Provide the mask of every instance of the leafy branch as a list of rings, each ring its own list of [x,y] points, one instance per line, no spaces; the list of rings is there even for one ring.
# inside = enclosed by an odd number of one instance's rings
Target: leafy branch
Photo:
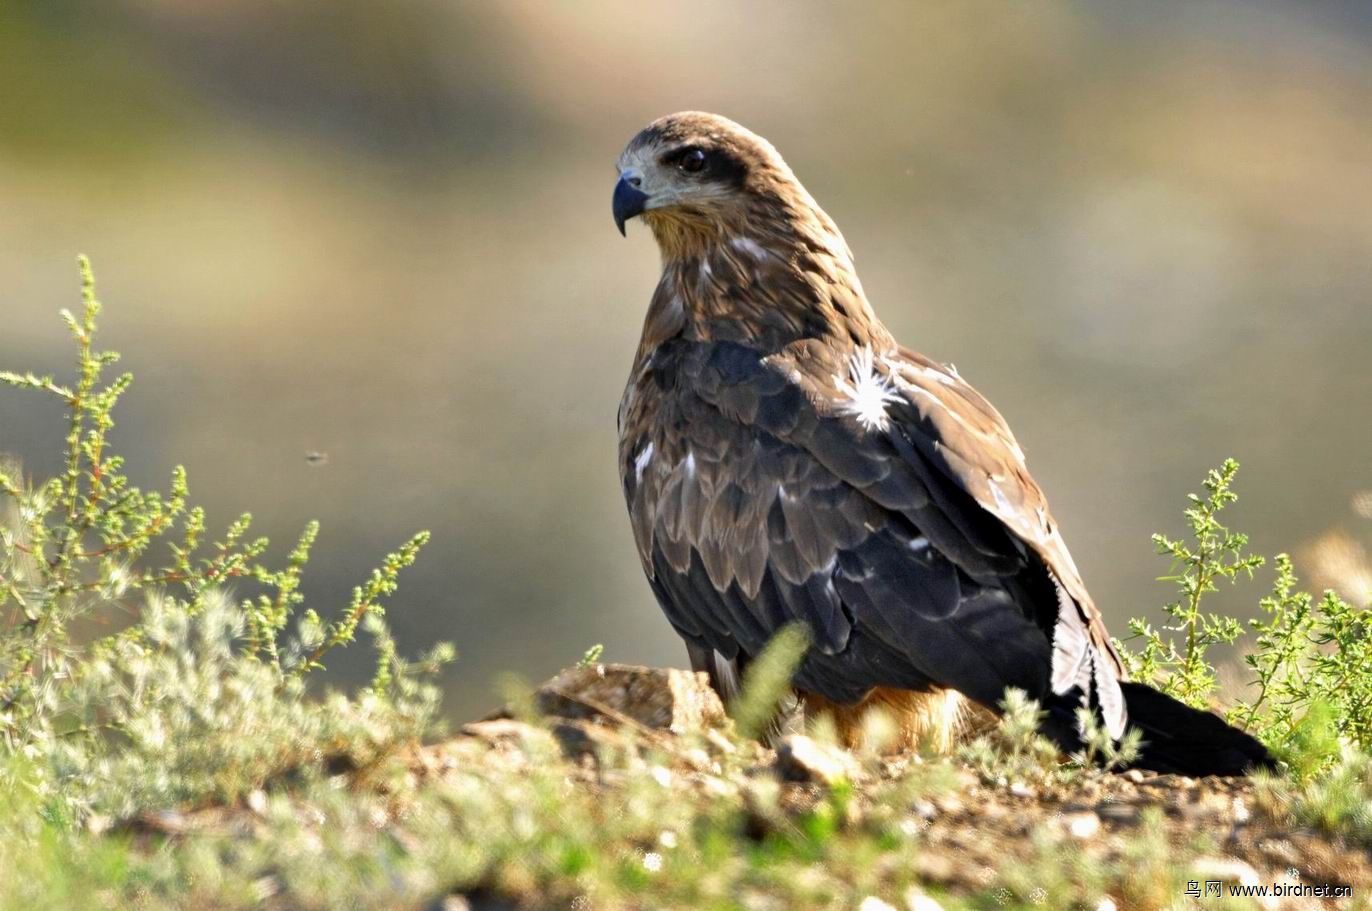
[[[1176,583],[1181,597],[1166,604],[1162,610],[1173,622],[1163,624],[1161,632],[1139,618],[1130,620],[1131,639],[1143,639],[1143,649],[1136,654],[1125,653],[1131,675],[1156,682],[1164,692],[1195,706],[1205,707],[1217,686],[1214,669],[1205,657],[1211,645],[1233,643],[1244,631],[1236,619],[1201,610],[1205,594],[1218,591],[1218,581],[1235,582],[1242,573],[1251,578],[1254,570],[1266,562],[1262,556],[1247,554],[1248,536],[1232,531],[1218,519],[1221,512],[1238,497],[1231,489],[1239,464],[1228,458],[1219,469],[1210,469],[1204,481],[1206,495],[1188,494],[1189,505],[1184,514],[1192,534],[1191,542],[1156,533],[1152,538],[1157,553],[1172,557],[1172,571],[1159,580]],[[1184,633],[1184,644],[1180,647],[1166,633]]]
[[[123,600],[136,593],[191,618],[201,613],[210,597],[231,581],[256,591],[237,607],[244,621],[239,656],[265,664],[280,686],[321,666],[328,652],[352,642],[364,621],[378,644],[378,686],[394,684],[397,670],[415,668],[400,661],[382,621],[385,600],[395,592],[400,571],[412,564],[430,535],[420,532],[383,560],[338,618],[325,623],[313,609],[302,612],[301,578],[320,528],[309,522],[280,570],[263,562],[269,543],[265,537],[250,537],[252,515],[240,515],[217,541],[207,544],[204,509],[191,505],[185,468],[174,468],[166,493],[131,486],[121,457],[109,449],[114,408],[133,381],[128,372],[105,382],[104,371],[118,361],[118,353],[100,351],[94,345],[101,306],[89,261],[79,259],[82,288],[80,315],[63,310],[61,315],[76,346],[76,379],[70,386],[31,372],[0,372],[0,385],[57,396],[68,412],[61,474],[38,483],[25,478],[16,464],[0,461],[0,745],[15,750],[48,737],[79,714],[74,687],[90,674],[94,657],[128,653],[123,645],[147,638],[149,627],[138,621],[83,646],[71,636],[74,621],[95,613],[120,623],[130,613]],[[164,544],[165,560],[149,559],[150,550]]]
[[[1227,713],[1228,721],[1251,731],[1290,762],[1298,776],[1334,764],[1344,748],[1372,749],[1372,607],[1356,608],[1331,590],[1318,597],[1301,590],[1291,557],[1277,554],[1272,592],[1259,601],[1260,616],[1246,621],[1254,640],[1242,659],[1251,673],[1248,698],[1239,700]],[[1142,640],[1142,648],[1133,653],[1118,642],[1130,673],[1196,706],[1207,707],[1216,687],[1216,671],[1206,654],[1211,645],[1236,642],[1246,631],[1236,619],[1202,611],[1202,596],[1217,589],[1219,580],[1234,581],[1265,563],[1264,558],[1246,553],[1248,538],[1220,523],[1219,513],[1237,498],[1231,487],[1238,465],[1231,459],[1206,475],[1206,497],[1192,495],[1185,515],[1194,537],[1190,543],[1155,534],[1154,541],[1159,553],[1172,556],[1174,572],[1162,579],[1176,583],[1181,595],[1162,609],[1171,620],[1158,631],[1140,617],[1130,620],[1131,640]],[[1182,646],[1163,632],[1182,634]]]

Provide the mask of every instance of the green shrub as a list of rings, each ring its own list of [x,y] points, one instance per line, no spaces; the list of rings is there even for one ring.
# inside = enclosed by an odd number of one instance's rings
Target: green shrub
[[[131,486],[121,457],[109,451],[114,407],[133,379],[126,373],[105,384],[102,374],[119,356],[94,349],[99,304],[88,261],[82,258],[82,316],[62,312],[77,347],[77,377],[71,386],[31,373],[0,373],[0,383],[57,397],[67,411],[64,468],[57,477],[29,482],[12,462],[0,465],[0,789],[23,785],[42,796],[54,820],[97,813],[128,815],[143,807],[206,799],[232,800],[283,772],[340,758],[365,763],[386,745],[416,736],[431,723],[437,692],[422,679],[452,655],[443,645],[418,663],[402,661],[382,619],[384,599],[394,592],[399,571],[410,565],[429,536],[420,532],[385,559],[332,620],[304,607],[298,586],[319,526],[311,522],[279,570],[265,564],[266,538],[250,538],[251,516],[238,517],[217,542],[206,544],[206,513],[190,504],[186,472],[175,468],[166,494]],[[378,657],[372,686],[362,693],[307,700],[303,680],[333,649],[353,642],[360,627],[372,635]],[[89,639],[76,634],[78,622],[90,617],[115,632]],[[133,598],[144,605],[130,624],[126,603]],[[230,586],[248,594],[235,602]]]
[[[1155,533],[1152,540],[1158,553],[1172,557],[1172,573],[1160,579],[1176,583],[1181,597],[1165,605],[1163,611],[1173,621],[1156,631],[1146,620],[1134,618],[1129,624],[1133,639],[1143,639],[1143,645],[1138,654],[1122,651],[1133,677],[1153,681],[1166,693],[1198,707],[1206,707],[1216,687],[1215,669],[1206,659],[1207,649],[1216,644],[1234,642],[1243,632],[1238,620],[1200,610],[1204,594],[1218,590],[1218,581],[1234,582],[1243,572],[1249,576],[1266,561],[1263,557],[1246,554],[1247,536],[1230,530],[1219,521],[1219,514],[1238,497],[1230,488],[1239,464],[1230,458],[1220,469],[1210,471],[1204,481],[1206,496],[1187,494],[1191,504],[1184,512],[1194,538],[1194,544]],[[1184,644],[1180,648],[1162,632],[1184,634]]]
[[[1247,621],[1254,639],[1242,658],[1251,672],[1251,698],[1240,699],[1227,713],[1228,720],[1252,732],[1288,761],[1300,777],[1335,762],[1343,745],[1365,752],[1372,751],[1372,609],[1353,607],[1331,590],[1318,598],[1300,589],[1290,556],[1278,554],[1272,593],[1260,601],[1261,616]],[[1189,495],[1191,505],[1184,511],[1193,538],[1190,542],[1154,535],[1158,552],[1172,557],[1174,572],[1162,579],[1176,583],[1182,596],[1163,608],[1170,621],[1157,630],[1144,619],[1131,619],[1132,640],[1143,641],[1136,653],[1117,642],[1132,675],[1196,706],[1207,707],[1216,691],[1216,671],[1206,654],[1211,645],[1234,643],[1246,635],[1238,620],[1201,610],[1203,595],[1217,590],[1217,582],[1252,574],[1266,559],[1245,553],[1248,539],[1219,522],[1220,512],[1237,498],[1231,486],[1239,466],[1232,458],[1205,477],[1206,496]],[[1181,646],[1169,634],[1182,635]]]

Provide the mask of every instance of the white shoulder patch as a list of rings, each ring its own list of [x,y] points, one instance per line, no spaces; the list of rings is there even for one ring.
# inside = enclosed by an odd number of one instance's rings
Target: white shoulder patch
[[[838,409],[841,414],[857,418],[865,429],[885,431],[889,425],[886,405],[902,400],[889,376],[878,373],[873,352],[870,347],[863,347],[849,358],[849,376],[833,375],[836,387],[844,397],[839,403]]]

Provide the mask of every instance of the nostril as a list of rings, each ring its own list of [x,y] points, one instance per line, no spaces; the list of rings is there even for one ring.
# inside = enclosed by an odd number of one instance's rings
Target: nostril
[[[630,176],[626,176],[627,183],[636,188],[641,188],[642,178],[636,175],[632,175]]]

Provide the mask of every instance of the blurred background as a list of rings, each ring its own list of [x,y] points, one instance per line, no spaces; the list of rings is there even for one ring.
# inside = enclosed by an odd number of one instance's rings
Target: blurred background
[[[1172,597],[1148,533],[1181,534],[1184,494],[1228,454],[1243,462],[1232,519],[1260,552],[1293,551],[1305,580],[1366,601],[1372,581],[1352,568],[1372,534],[1372,6],[1330,2],[736,4],[703,0],[686,4],[325,0],[106,0],[7,0],[0,8],[0,369],[66,372],[71,348],[55,311],[78,305],[75,254],[92,256],[106,306],[102,335],[137,378],[113,435],[139,484],[161,487],[179,462],[217,529],[248,509],[282,555],[309,517],[324,522],[305,590],[321,613],[335,609],[384,553],[421,527],[434,541],[405,577],[389,617],[406,649],[452,639],[461,656],[445,677],[451,715],[466,719],[495,705],[492,677],[507,670],[540,680],[603,641],[607,660],[681,665],[685,655],[642,580],[617,482],[615,413],[658,265],[651,238],[634,223],[623,241],[609,217],[615,157],[632,134],[654,117],[687,107],[720,111],[770,138],[848,236],[872,302],[902,342],[955,365],[1006,414],[1113,631]],[[0,445],[40,475],[55,469],[64,427],[54,402],[0,391]],[[1271,578],[1219,601],[1249,616]]]

